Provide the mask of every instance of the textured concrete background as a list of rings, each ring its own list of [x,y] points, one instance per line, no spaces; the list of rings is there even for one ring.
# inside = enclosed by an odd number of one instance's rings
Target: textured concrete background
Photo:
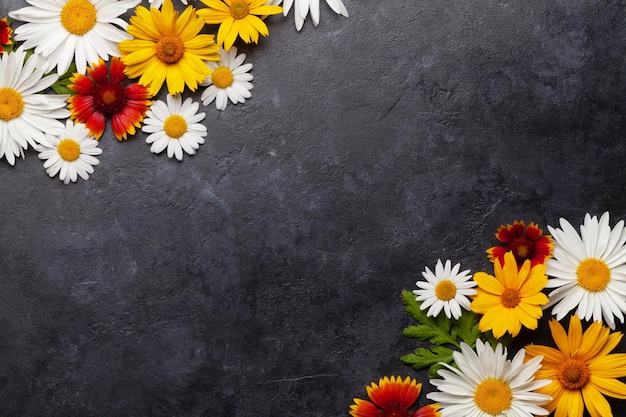
[[[336,16],[323,3],[319,28],[308,22],[298,34],[292,16],[268,18],[271,36],[246,49],[255,77],[251,100],[222,112],[206,107],[209,136],[197,155],[180,162],[151,154],[142,134],[119,144],[108,129],[101,141],[100,164],[89,181],[68,185],[49,177],[32,149],[13,167],[1,160],[0,234],[0,416],[345,416],[353,396],[365,396],[365,385],[384,375],[412,375],[427,384],[426,376],[402,364],[398,358],[416,347],[400,333],[409,323],[398,294],[412,288],[426,265],[432,268],[438,258],[449,259],[475,271],[489,269],[484,253],[498,225],[518,219],[556,226],[560,216],[580,225],[586,212],[611,211],[612,224],[626,217],[624,134],[626,130],[626,2],[574,0],[540,1],[402,1],[344,0],[351,17]],[[27,4],[22,0],[1,0],[0,16]],[[616,416],[626,413],[625,405],[614,405]]]

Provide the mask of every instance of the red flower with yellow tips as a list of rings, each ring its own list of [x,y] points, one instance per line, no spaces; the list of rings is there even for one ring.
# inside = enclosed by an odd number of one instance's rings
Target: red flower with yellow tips
[[[387,377],[380,378],[378,384],[374,383],[366,387],[368,396],[371,401],[355,398],[353,399],[354,404],[350,406],[350,410],[349,414],[354,417],[438,417],[442,414],[438,411],[439,407],[437,404],[427,405],[411,412],[410,409],[416,402],[421,392],[422,384],[413,379],[407,377],[403,380],[399,377],[392,376],[391,378]]]
[[[519,268],[523,265],[524,261],[531,260],[531,267],[536,265],[545,263],[545,260],[552,256],[552,248],[555,246],[550,235],[543,235],[543,231],[532,221],[527,227],[522,219],[519,223],[516,219],[513,224],[501,225],[496,232],[495,237],[504,244],[487,249],[487,255],[491,262],[498,260],[503,264],[505,254],[510,251],[512,252]]]
[[[7,18],[2,18],[0,21],[0,53],[5,52],[4,45],[8,45],[12,44],[11,37],[13,31],[12,30],[8,23]]]
[[[109,69],[102,59],[96,64],[87,69],[87,75],[75,73],[70,79],[69,88],[75,92],[68,100],[71,119],[86,125],[92,136],[99,140],[105,129],[106,120],[110,119],[113,132],[118,141],[126,140],[128,134],[133,135],[140,126],[148,109],[151,104],[149,90],[145,87],[135,83],[126,84],[127,77],[124,73],[125,66],[119,58],[113,56]]]

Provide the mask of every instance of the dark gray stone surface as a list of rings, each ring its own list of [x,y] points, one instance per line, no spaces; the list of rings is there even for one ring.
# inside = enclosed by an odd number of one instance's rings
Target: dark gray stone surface
[[[613,223],[626,217],[625,177],[626,85],[626,1],[401,1],[344,0],[351,17],[336,16],[323,3],[319,28],[309,22],[297,33],[291,16],[269,18],[270,35],[255,46],[242,48],[255,68],[253,98],[219,113],[212,105],[206,109],[209,135],[196,156],[177,161],[151,154],[142,134],[119,144],[108,129],[101,141],[100,164],[89,181],[66,185],[49,177],[32,149],[13,167],[1,160],[0,239],[0,416],[284,416],[345,416],[354,396],[365,396],[365,385],[384,375],[413,375],[429,388],[426,376],[402,364],[398,358],[416,347],[400,333],[409,323],[398,294],[412,288],[426,265],[432,268],[438,258],[449,259],[475,271],[489,269],[484,253],[498,225],[518,219],[557,226],[559,216],[579,225],[585,213],[611,212]],[[0,1],[0,16],[27,4],[21,0]],[[626,406],[614,403],[615,415],[626,414]]]

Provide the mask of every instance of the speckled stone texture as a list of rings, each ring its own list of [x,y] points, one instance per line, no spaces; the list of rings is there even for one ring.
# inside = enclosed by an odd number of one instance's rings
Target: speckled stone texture
[[[293,15],[269,17],[270,36],[255,46],[240,47],[254,66],[254,95],[245,103],[218,113],[214,105],[204,108],[209,135],[197,154],[180,162],[151,154],[143,133],[119,144],[108,128],[100,142],[103,153],[91,179],[68,185],[48,177],[33,149],[13,166],[0,160],[0,329],[0,416],[128,416],[313,417],[346,416],[353,397],[365,397],[365,386],[383,375],[411,375],[429,387],[427,376],[401,363],[399,357],[414,350],[416,342],[402,336],[402,329],[411,323],[400,300],[401,289],[413,289],[425,266],[433,267],[439,257],[473,270],[490,270],[485,254],[499,225],[518,219],[557,226],[560,216],[581,225],[585,213],[611,212],[611,225],[626,217],[626,58],[626,1],[557,0],[553,1],[400,1],[344,0],[351,17],[337,16],[323,3],[317,29],[308,19],[301,33],[294,29]],[[25,0],[0,1],[0,16],[26,5]],[[613,401],[614,415],[626,415],[626,405]]]

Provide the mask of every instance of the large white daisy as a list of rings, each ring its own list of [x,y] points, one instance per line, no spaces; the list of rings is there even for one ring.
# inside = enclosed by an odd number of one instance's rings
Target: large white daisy
[[[153,153],[158,154],[167,148],[167,154],[169,158],[176,157],[180,162],[183,158],[183,151],[190,155],[194,155],[200,144],[205,142],[204,138],[207,134],[207,127],[200,123],[205,117],[205,113],[197,113],[200,104],[188,97],[183,103],[180,95],[173,96],[167,95],[167,104],[162,101],[155,101],[147,112],[142,131],[150,134],[145,141],[152,145],[150,149]]]
[[[15,157],[23,155],[23,151],[30,145],[34,147],[39,143],[47,143],[44,132],[54,133],[63,128],[63,124],[55,119],[66,119],[70,114],[65,106],[68,95],[59,95],[39,94],[56,82],[58,78],[57,74],[44,76],[46,64],[40,55],[34,54],[26,59],[26,52],[22,46],[14,52],[0,54],[0,159],[3,155],[12,166],[15,162]]]
[[[48,135],[49,144],[43,145],[38,145],[39,158],[46,161],[44,167],[51,178],[58,174],[60,179],[66,184],[77,181],[78,175],[85,181],[94,172],[93,166],[98,165],[99,161],[95,156],[102,154],[102,149],[98,148],[98,141],[89,136],[89,131],[83,123],[74,124],[70,119],[67,119],[65,128],[58,135]]]
[[[109,56],[120,56],[117,46],[120,41],[132,38],[127,32],[117,27],[126,28],[128,23],[118,17],[139,4],[142,0],[26,0],[30,6],[8,13],[14,19],[27,22],[14,30],[14,38],[18,41],[24,41],[24,49],[35,48],[35,52],[40,53],[48,60],[50,70],[56,67],[59,74],[65,74],[74,59],[79,73],[84,74],[88,65],[98,62],[98,57],[108,61]]]
[[[320,0],[284,0],[283,5],[283,13],[285,17],[295,2],[294,12],[295,24],[298,31],[300,31],[303,26],[306,16],[310,13],[314,25],[317,26],[319,23],[320,12],[319,5]],[[327,3],[335,13],[348,17],[348,12],[341,0],[326,0]]]
[[[552,313],[559,321],[576,307],[576,315],[585,320],[604,321],[611,329],[615,329],[615,316],[623,323],[626,310],[626,230],[623,219],[619,221],[612,230],[609,224],[609,213],[605,212],[600,219],[587,213],[584,219],[584,224],[580,226],[580,236],[568,220],[560,219],[560,229],[547,226],[555,242],[552,258],[547,260],[547,274],[550,278],[545,288],[557,288],[548,294],[550,301],[545,307],[553,306]]]
[[[249,71],[254,67],[251,63],[243,64],[246,58],[244,53],[237,55],[237,48],[233,46],[229,51],[219,49],[220,60],[216,62],[208,61],[205,63],[211,68],[212,72],[200,85],[207,87],[202,94],[201,99],[204,105],[208,106],[214,99],[218,110],[224,110],[227,106],[229,98],[233,104],[244,103],[246,99],[251,97],[251,93],[253,76]]]
[[[471,279],[470,270],[465,270],[459,273],[460,267],[458,263],[452,267],[450,260],[446,260],[445,265],[438,259],[435,269],[434,274],[427,266],[422,274],[426,281],[417,281],[416,284],[420,289],[411,291],[417,296],[416,300],[422,302],[420,306],[422,310],[428,309],[427,316],[436,316],[443,310],[448,318],[454,317],[456,319],[460,318],[461,314],[461,307],[470,311],[470,302],[467,297],[477,294],[474,288],[477,284]]]
[[[548,415],[549,413],[543,406],[551,400],[550,396],[532,392],[551,383],[549,379],[535,380],[535,374],[541,367],[542,356],[537,356],[524,363],[525,349],[520,349],[512,360],[507,360],[507,350],[499,343],[495,349],[478,339],[476,343],[476,352],[466,344],[461,342],[461,352],[454,352],[453,357],[458,369],[446,364],[437,372],[443,379],[431,379],[430,383],[440,391],[427,394],[428,398],[438,403],[441,407],[441,417],[532,417],[538,415]]]

